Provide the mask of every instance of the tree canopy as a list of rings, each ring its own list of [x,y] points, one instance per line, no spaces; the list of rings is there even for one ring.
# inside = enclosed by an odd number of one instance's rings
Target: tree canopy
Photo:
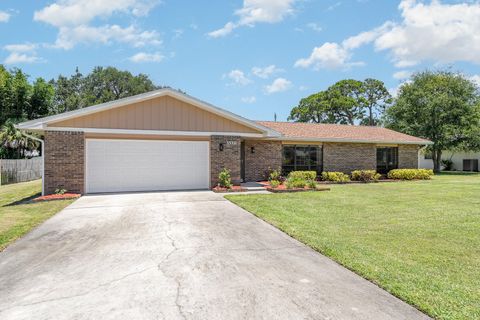
[[[412,135],[430,139],[433,143],[431,148],[434,164],[434,170],[438,172],[440,168],[442,150],[467,149],[471,150],[480,149],[480,104],[478,87],[471,81],[461,74],[448,71],[424,71],[413,75],[410,82],[403,84],[400,88],[395,104],[387,110],[386,115],[387,127]]]
[[[349,79],[339,81],[324,91],[319,92],[300,100],[299,104],[291,110],[289,120],[300,122],[331,123],[354,125],[358,123],[366,125],[376,125],[381,122],[384,110],[391,104],[392,98],[382,81],[374,79],[368,79],[361,81]]]

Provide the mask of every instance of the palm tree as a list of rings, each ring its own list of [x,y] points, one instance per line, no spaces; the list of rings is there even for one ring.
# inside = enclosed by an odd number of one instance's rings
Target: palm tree
[[[38,142],[31,139],[23,135],[20,130],[15,127],[15,122],[9,119],[4,124],[1,129],[0,134],[0,156],[6,158],[23,158],[25,155],[25,151],[29,151],[34,150],[38,148]]]

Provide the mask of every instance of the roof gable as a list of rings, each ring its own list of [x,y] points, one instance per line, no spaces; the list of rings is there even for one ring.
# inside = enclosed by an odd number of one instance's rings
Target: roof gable
[[[181,105],[182,112],[188,109],[190,111],[195,109],[204,111],[196,114],[211,114],[211,121],[218,121],[218,128],[229,127],[238,130],[243,129],[239,132],[251,132],[260,133],[266,136],[278,136],[278,133],[253,121],[249,120],[223,109],[214,106],[210,104],[175,90],[169,88],[165,88],[154,91],[93,106],[56,115],[25,122],[18,125],[18,129],[33,130],[44,130],[50,127],[58,127],[59,124],[63,126],[67,124],[84,124],[89,126],[103,123],[107,111],[111,111],[118,108],[126,110],[131,106],[135,106],[147,109],[149,104],[152,105],[151,101],[159,101],[161,97],[168,98],[163,101],[178,101],[182,103],[172,103],[173,106]],[[97,120],[96,114],[100,114],[102,120]],[[167,108],[166,112],[172,111],[172,108]],[[180,119],[181,117],[174,116],[175,119]],[[144,113],[143,117],[148,117]],[[180,127],[185,126],[181,123]],[[82,121],[77,119],[83,118]],[[139,130],[142,128],[135,128]]]
[[[239,123],[193,105],[173,97],[167,95],[135,103],[82,116],[50,123],[47,127],[86,128],[119,129],[133,130],[180,131],[211,132],[254,133],[261,133],[260,130]]]

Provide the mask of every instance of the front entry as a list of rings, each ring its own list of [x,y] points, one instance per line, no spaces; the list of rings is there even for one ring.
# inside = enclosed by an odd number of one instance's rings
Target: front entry
[[[245,182],[245,143],[243,140],[241,143],[241,150],[240,154],[241,168],[240,167],[241,178],[242,182]]]

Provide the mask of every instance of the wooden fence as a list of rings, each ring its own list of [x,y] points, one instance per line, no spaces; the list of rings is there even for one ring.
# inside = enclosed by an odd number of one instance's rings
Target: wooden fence
[[[0,185],[29,181],[42,178],[42,157],[35,157],[30,159],[0,159]]]

